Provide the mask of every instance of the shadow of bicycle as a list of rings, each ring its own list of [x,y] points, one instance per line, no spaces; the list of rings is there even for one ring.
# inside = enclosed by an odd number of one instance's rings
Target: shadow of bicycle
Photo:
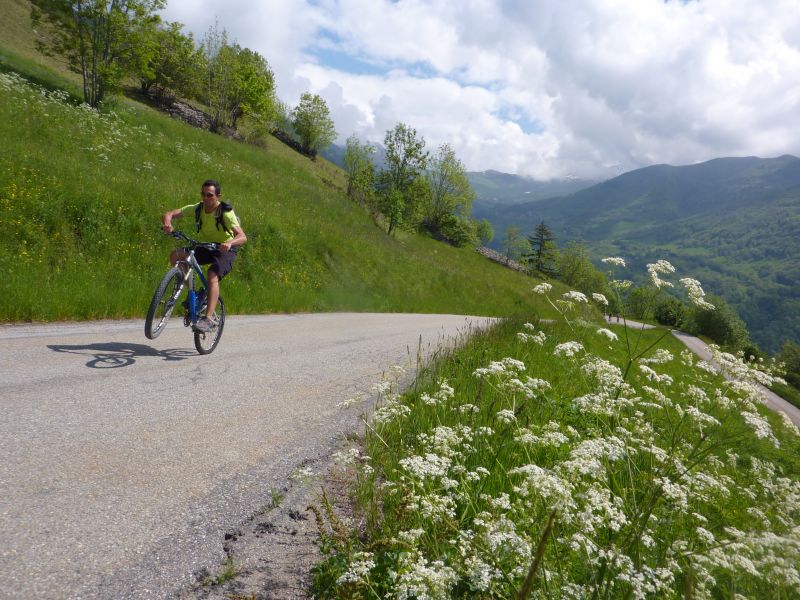
[[[159,350],[143,344],[110,342],[81,345],[48,345],[48,348],[56,352],[62,352],[93,357],[85,365],[91,368],[116,368],[129,366],[135,363],[137,358],[151,357],[162,358],[167,361],[177,361],[184,360],[197,353],[189,349],[175,349]]]

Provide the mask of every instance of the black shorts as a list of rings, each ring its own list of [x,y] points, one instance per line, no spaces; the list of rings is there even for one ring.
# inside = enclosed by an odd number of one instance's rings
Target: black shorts
[[[217,274],[220,280],[231,271],[232,267],[237,255],[235,249],[227,252],[216,250],[210,250],[206,248],[200,247],[195,249],[195,256],[199,264],[204,265],[211,265],[209,271],[214,270]]]

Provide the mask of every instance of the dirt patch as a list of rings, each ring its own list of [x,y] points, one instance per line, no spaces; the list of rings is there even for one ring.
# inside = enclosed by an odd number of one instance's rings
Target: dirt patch
[[[321,558],[317,525],[313,512],[308,507],[321,505],[322,491],[335,507],[338,515],[348,517],[353,514],[353,506],[349,494],[352,478],[348,471],[336,465],[328,454],[324,459],[303,465],[319,475],[307,480],[290,482],[281,490],[273,494],[273,505],[264,508],[235,530],[228,532],[225,537],[224,548],[229,560],[228,565],[220,565],[219,571],[199,573],[196,584],[177,595],[180,600],[297,600],[310,598],[311,569]],[[342,442],[342,448],[350,447],[354,444]]]

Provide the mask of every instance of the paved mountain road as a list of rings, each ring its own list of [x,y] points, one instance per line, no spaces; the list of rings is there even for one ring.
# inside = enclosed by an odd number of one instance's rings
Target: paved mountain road
[[[203,568],[216,569],[221,564],[223,535],[270,501],[271,493],[307,460],[328,454],[337,437],[354,429],[360,408],[342,410],[335,405],[370,388],[391,365],[414,363],[421,335],[423,351],[488,322],[484,319],[441,315],[312,314],[229,318],[219,347],[210,357],[196,354],[189,331],[173,322],[157,340],[146,340],[141,321],[0,327],[0,594],[0,598],[158,598],[171,596]]]

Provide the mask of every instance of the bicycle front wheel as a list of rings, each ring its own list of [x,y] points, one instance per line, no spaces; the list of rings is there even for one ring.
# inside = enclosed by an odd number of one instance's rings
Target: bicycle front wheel
[[[181,272],[177,267],[173,267],[166,274],[157,288],[151,301],[145,322],[145,334],[148,339],[154,339],[159,336],[164,329],[174,309],[184,285],[184,278]]]
[[[194,340],[197,351],[201,354],[209,354],[214,351],[221,337],[225,320],[225,309],[222,297],[219,297],[217,306],[214,313],[210,318],[212,322],[212,328],[206,332],[194,331]],[[203,305],[198,312],[202,315],[205,311],[205,305]]]

